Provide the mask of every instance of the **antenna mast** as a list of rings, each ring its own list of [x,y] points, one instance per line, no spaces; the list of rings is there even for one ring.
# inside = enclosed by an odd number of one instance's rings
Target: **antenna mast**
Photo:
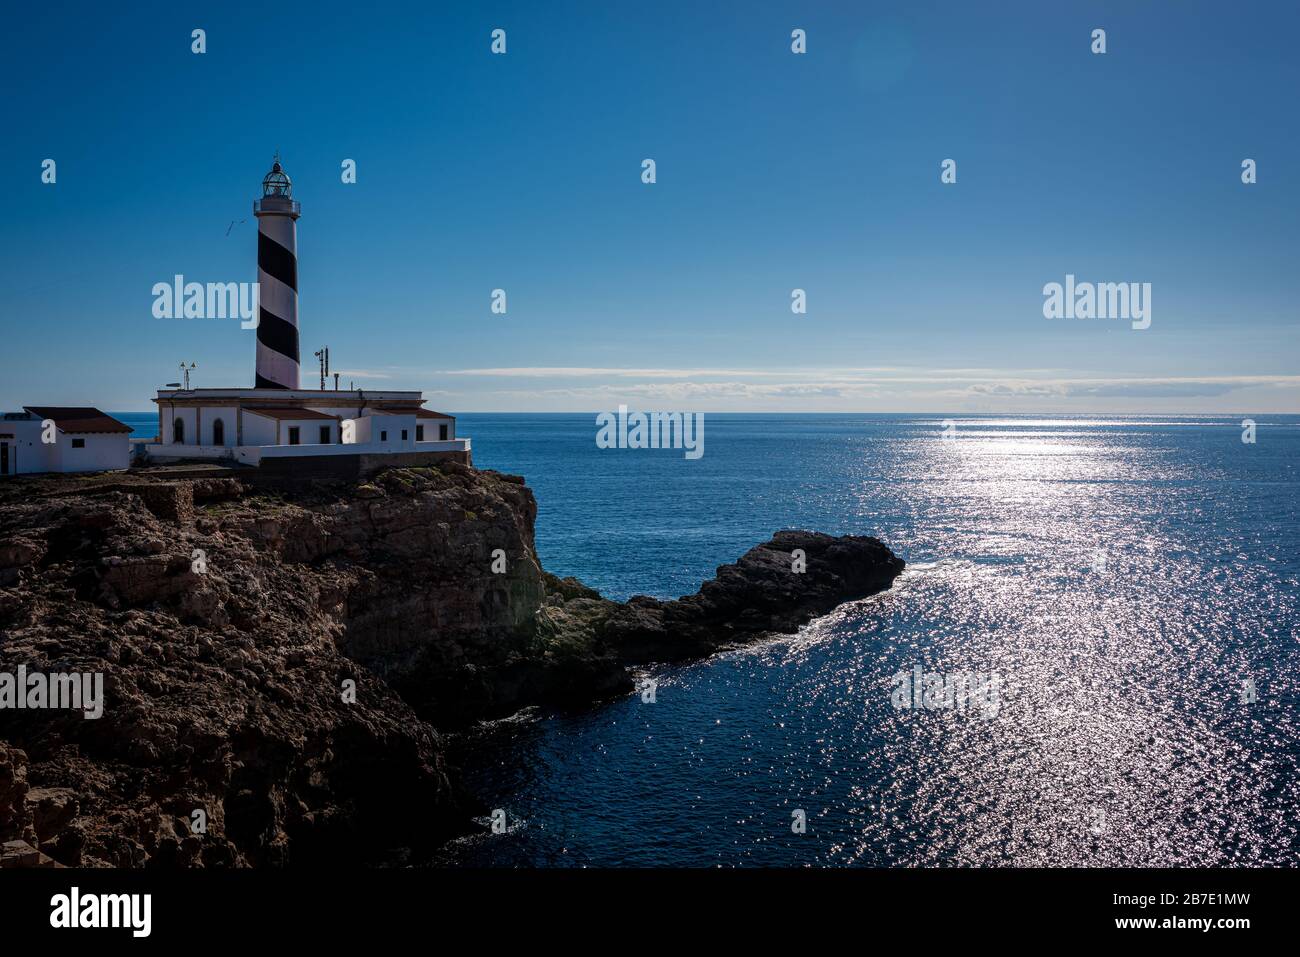
[[[323,392],[326,388],[326,382],[329,375],[329,347],[323,347],[313,354],[320,360],[320,388]]]

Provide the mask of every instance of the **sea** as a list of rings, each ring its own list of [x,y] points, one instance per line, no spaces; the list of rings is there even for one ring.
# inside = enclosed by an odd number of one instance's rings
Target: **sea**
[[[536,551],[549,572],[576,576],[611,598],[691,594],[721,566],[784,527],[878,536],[909,564],[890,591],[842,607],[798,632],[690,665],[648,669],[654,688],[578,714],[532,711],[476,729],[455,753],[468,786],[505,827],[456,840],[432,864],[440,866],[1296,866],[1300,853],[1300,416],[1243,416],[706,414],[704,456],[688,460],[682,450],[598,449],[594,414],[463,414],[457,431],[472,438],[475,465],[525,476],[538,501]],[[980,682],[984,697],[899,693],[916,678]],[[140,435],[156,432],[156,416],[145,415]]]

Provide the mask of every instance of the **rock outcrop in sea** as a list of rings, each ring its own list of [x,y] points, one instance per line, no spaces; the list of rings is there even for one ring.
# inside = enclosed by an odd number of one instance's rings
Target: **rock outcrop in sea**
[[[438,468],[392,469],[361,485],[309,481],[251,485],[237,479],[55,478],[12,481],[0,487],[0,673],[103,674],[103,715],[96,719],[74,710],[0,708],[0,842],[5,866],[259,866],[399,862],[466,829],[477,808],[446,763],[445,733],[531,705],[579,707],[632,690],[629,665],[690,659],[798,626],[847,602],[887,589],[904,564],[876,539],[785,530],[718,571],[696,594],[668,602],[642,596],[614,603],[572,578],[559,579],[541,569],[534,547],[535,500],[522,478],[450,464]]]

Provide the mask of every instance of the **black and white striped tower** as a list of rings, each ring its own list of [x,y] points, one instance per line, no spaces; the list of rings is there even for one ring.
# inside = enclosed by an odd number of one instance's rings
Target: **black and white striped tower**
[[[258,279],[260,286],[260,310],[257,331],[256,388],[297,390],[299,386],[299,351],[296,246],[296,221],[300,214],[300,204],[292,199],[292,183],[281,167],[277,153],[272,169],[263,180],[263,195],[254,205],[254,213],[258,220]]]

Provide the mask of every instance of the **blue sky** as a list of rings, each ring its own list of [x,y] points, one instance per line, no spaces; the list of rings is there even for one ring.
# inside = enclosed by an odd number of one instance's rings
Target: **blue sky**
[[[1300,245],[1295,4],[1247,3],[606,3],[357,4],[26,4],[14,9],[0,42],[4,137],[0,153],[0,405],[79,404],[138,411],[184,360],[197,362],[195,386],[251,385],[255,335],[231,321],[154,319],[150,288],[178,273],[201,283],[255,280],[253,198],[277,148],[300,201],[299,268],[303,383],[315,382],[314,349],[327,344],[346,385],[422,389],[447,411],[600,410],[618,406],[704,411],[1300,411],[1300,318],[1294,286]],[[1083,281],[1152,283],[1152,324],[1044,319],[1042,287],[1071,273]],[[791,289],[807,290],[808,314],[790,313]],[[507,30],[507,55],[490,54],[490,32]],[[1240,162],[1256,159],[1259,183],[1241,184]],[[807,30],[808,53],[789,52],[793,28]],[[507,315],[491,314],[492,289],[507,290]],[[958,161],[957,184],[939,182],[943,159]],[[1107,54],[1090,53],[1090,32],[1107,30]],[[57,160],[57,184],[41,184],[42,159]],[[207,30],[207,53],[190,53],[193,28]],[[641,183],[642,159],[656,160],[658,182]],[[358,182],[340,182],[343,159],[357,161]]]

